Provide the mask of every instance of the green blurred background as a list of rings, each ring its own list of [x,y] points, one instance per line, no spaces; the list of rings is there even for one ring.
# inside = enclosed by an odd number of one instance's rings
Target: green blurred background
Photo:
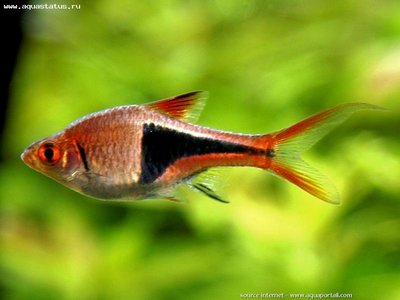
[[[9,299],[239,299],[241,293],[353,293],[353,299],[400,299],[400,141],[400,1],[280,1],[276,0],[160,1],[98,1],[82,2],[80,10],[40,10],[24,11],[23,20],[24,39],[12,81],[10,101],[1,148],[4,159],[0,166],[1,222],[1,291]],[[381,105],[389,109],[386,113],[369,111],[358,113],[329,135],[304,156],[308,161],[328,175],[337,185],[343,199],[342,206],[333,206],[316,199],[290,184],[259,170],[242,168],[224,170],[225,194],[232,203],[225,205],[193,192],[187,195],[187,203],[180,204],[161,200],[123,203],[97,201],[77,194],[25,166],[18,156],[29,143],[59,131],[72,121],[90,112],[118,105],[142,103],[198,89],[209,91],[209,100],[198,123],[207,126],[246,133],[261,133],[277,130],[330,106],[345,102],[360,101]],[[51,3],[80,4],[65,0]]]

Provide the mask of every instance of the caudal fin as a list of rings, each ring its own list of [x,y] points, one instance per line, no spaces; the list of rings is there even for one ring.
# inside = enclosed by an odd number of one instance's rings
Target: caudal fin
[[[269,168],[273,173],[290,181],[309,193],[324,201],[334,204],[340,204],[340,196],[334,184],[324,175],[314,168],[310,166],[300,158],[301,153],[308,149],[312,146],[326,134],[349,117],[353,113],[362,110],[382,110],[382,108],[374,105],[363,103],[348,103],[328,109],[310,117],[286,129],[280,131],[273,134],[274,152]]]

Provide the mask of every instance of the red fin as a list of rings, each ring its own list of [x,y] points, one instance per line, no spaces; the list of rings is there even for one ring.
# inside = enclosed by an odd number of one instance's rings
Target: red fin
[[[206,93],[199,91],[192,92],[170,98],[161,100],[148,104],[152,108],[157,110],[173,118],[176,118],[185,121],[190,121],[194,122],[200,114],[203,107],[206,99]]]
[[[286,179],[295,184],[304,190],[322,200],[335,204],[340,204],[340,197],[335,187],[328,178],[302,160],[300,156],[302,152],[308,149],[326,134],[336,126],[341,123],[354,112],[367,109],[381,110],[381,108],[373,105],[362,103],[347,103],[349,104],[340,105],[324,111],[308,118],[286,129],[280,131],[272,135],[273,140],[271,144],[273,148],[274,154],[269,165],[269,170],[275,174]]]

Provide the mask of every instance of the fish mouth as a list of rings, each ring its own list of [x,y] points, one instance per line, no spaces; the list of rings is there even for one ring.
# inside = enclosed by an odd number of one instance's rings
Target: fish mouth
[[[21,160],[26,164],[31,167],[33,166],[32,153],[32,147],[30,146],[24,150],[20,156]]]

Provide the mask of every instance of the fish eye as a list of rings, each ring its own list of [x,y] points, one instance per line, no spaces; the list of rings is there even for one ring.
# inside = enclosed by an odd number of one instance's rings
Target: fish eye
[[[60,157],[60,151],[58,147],[51,143],[47,143],[39,147],[38,153],[40,160],[44,163],[48,165],[53,165],[57,163],[59,161]]]

